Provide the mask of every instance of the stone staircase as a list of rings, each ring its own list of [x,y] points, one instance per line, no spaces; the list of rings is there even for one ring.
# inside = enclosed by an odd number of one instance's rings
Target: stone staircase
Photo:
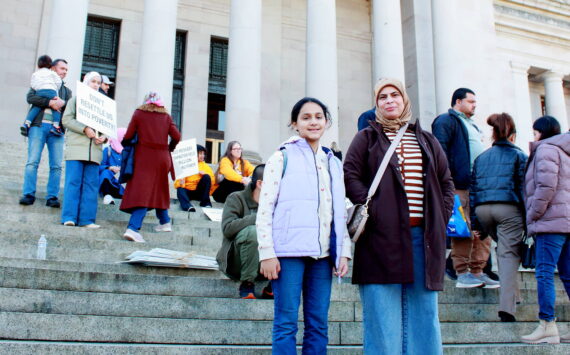
[[[180,211],[174,198],[170,211],[174,229],[172,233],[153,233],[152,226],[158,222],[150,212],[142,228],[147,244],[141,245],[121,239],[128,217],[115,206],[99,206],[97,221],[103,227],[97,231],[59,225],[60,211],[45,207],[44,191],[47,180],[47,153],[43,158],[38,179],[38,199],[34,206],[18,206],[25,158],[25,144],[0,143],[0,208],[4,209],[0,240],[0,353],[17,354],[270,354],[273,302],[269,300],[243,300],[236,298],[237,284],[215,271],[157,268],[119,264],[131,252],[159,247],[214,256],[221,242],[220,225],[210,221],[200,212],[190,214]],[[534,330],[537,310],[536,284],[533,273],[520,273],[523,302],[517,312],[518,323],[499,323],[497,316],[498,291],[481,289],[472,290],[456,289],[452,282],[447,282],[445,291],[440,294],[440,313],[445,354],[570,354],[570,345],[531,346],[518,343],[519,335]],[[362,354],[361,308],[357,288],[346,281],[340,285],[334,284],[329,319],[330,354]],[[558,313],[562,332],[570,327],[570,303],[559,281],[557,287]],[[48,236],[47,261],[35,260],[39,234]]]

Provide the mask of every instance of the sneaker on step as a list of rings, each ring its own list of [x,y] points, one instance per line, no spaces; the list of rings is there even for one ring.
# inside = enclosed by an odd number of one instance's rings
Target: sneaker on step
[[[485,288],[491,289],[494,288],[499,288],[500,286],[500,282],[492,279],[487,275],[487,274],[483,273],[482,274],[478,276],[476,275],[472,275],[476,278],[485,284],[484,287]]]
[[[89,223],[91,224],[83,225],[81,227],[89,229],[96,229],[100,228],[100,225],[93,223]]]
[[[171,222],[167,222],[169,223],[161,224],[160,224],[154,227],[155,232],[172,232],[172,226]]]
[[[239,291],[240,298],[245,299],[256,299],[254,287],[255,287],[254,283],[246,281],[245,281],[240,284]]]
[[[142,235],[139,233],[131,229],[127,229],[123,236],[127,240],[139,243],[145,243],[145,241]]]
[[[274,295],[273,293],[271,281],[263,288],[262,293],[260,298],[265,299],[274,299]]]
[[[57,197],[50,197],[46,202],[46,206],[54,208],[60,208],[60,203]]]
[[[486,284],[480,280],[474,276],[474,275],[469,272],[461,274],[457,274],[457,280],[456,287],[459,288],[475,288],[482,287]]]
[[[549,322],[541,319],[538,326],[531,334],[520,337],[523,343],[534,344],[539,344],[543,343],[552,344],[560,344],[560,339],[558,331],[555,320]]]
[[[76,225],[75,222],[71,221],[66,221],[62,224],[65,226],[74,226]]]
[[[110,195],[105,195],[103,199],[103,204],[106,205],[115,204],[114,198]]]

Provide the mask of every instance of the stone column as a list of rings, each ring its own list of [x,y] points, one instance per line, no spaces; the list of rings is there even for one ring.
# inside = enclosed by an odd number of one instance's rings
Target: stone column
[[[177,0],[145,0],[144,5],[144,11],[141,38],[140,36],[141,46],[139,60],[137,91],[136,101],[137,105],[141,104],[144,97],[149,91],[157,91],[163,100],[167,109],[170,111],[172,107],[173,73],[174,67],[175,43],[177,16]]]
[[[75,82],[80,79],[82,64],[89,0],[53,0],[47,38],[47,44],[46,53],[53,59],[62,58],[68,62],[68,72],[65,80],[68,87],[75,91]]]
[[[531,109],[531,103],[528,78],[528,73],[529,65],[511,61],[511,70],[513,78],[514,99],[515,107],[514,118],[517,131],[517,137],[516,144],[528,153],[529,151],[529,142],[533,141],[533,128],[532,130],[533,119]]]
[[[395,78],[400,80],[405,84],[404,54],[403,47],[400,1],[386,0],[373,0],[372,4],[373,60],[373,85],[379,78],[388,77]]]
[[[567,132],[569,126],[567,112],[566,110],[564,92],[562,82],[563,74],[558,72],[550,71],[543,75],[544,79],[545,93],[545,98],[546,114],[555,117],[560,123],[562,132]]]
[[[322,141],[323,145],[329,146],[332,141],[339,142],[338,123],[338,83],[337,60],[336,33],[336,0],[307,0],[307,7],[306,72],[306,95],[317,98],[327,106],[331,114],[332,120],[332,124],[326,131]]]
[[[226,143],[233,140],[239,140],[244,149],[244,155],[251,156],[257,156],[260,150],[260,131],[261,63],[261,23],[262,9],[261,0],[231,0],[227,75],[226,98],[226,107],[227,119],[224,139]]]

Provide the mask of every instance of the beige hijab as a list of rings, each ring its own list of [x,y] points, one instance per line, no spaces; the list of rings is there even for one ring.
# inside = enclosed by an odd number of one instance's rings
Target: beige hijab
[[[403,85],[399,80],[391,78],[380,79],[376,84],[374,91],[375,95],[376,117],[376,121],[381,124],[384,129],[391,131],[397,131],[408,122],[409,122],[412,117],[411,106],[408,96]],[[388,119],[381,115],[381,112],[378,106],[378,96],[381,90],[387,86],[391,86],[395,88],[399,91],[403,98],[404,106],[402,113],[398,119]]]

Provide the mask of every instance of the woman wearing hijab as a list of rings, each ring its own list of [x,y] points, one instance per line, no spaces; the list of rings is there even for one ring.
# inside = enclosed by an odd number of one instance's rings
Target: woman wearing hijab
[[[64,196],[61,221],[65,226],[80,226],[93,229],[101,227],[95,223],[97,210],[98,166],[102,157],[102,145],[108,139],[104,136],[98,136],[95,130],[78,121],[76,117],[76,96],[68,101],[62,120],[66,128],[65,151],[66,166],[65,171]],[[96,91],[100,88],[101,76],[96,72],[90,72],[84,75],[83,83]]]
[[[168,174],[174,179],[174,170],[170,153],[174,150],[180,139],[180,134],[167,111],[161,98],[156,92],[151,92],[145,96],[143,104],[136,109],[128,126],[124,139],[131,140],[137,134],[139,139],[135,146],[134,167],[133,176],[128,180],[121,204],[120,209],[131,214],[127,230],[123,236],[127,240],[145,243],[143,237],[139,232],[148,209],[155,209],[160,223],[153,229],[157,232],[171,232],[172,228],[168,211],[170,204],[170,198]],[[168,140],[170,136],[170,144]]]
[[[389,157],[389,163],[377,190],[371,199],[368,210],[369,218],[363,233],[355,246],[352,282],[359,285],[363,310],[364,354],[442,354],[442,346],[438,313],[437,291],[443,290],[446,225],[453,208],[453,194],[454,188],[444,152],[438,142],[432,134],[422,130],[418,121],[410,123],[412,117],[410,102],[404,87],[400,81],[393,79],[382,79],[375,85],[376,120],[367,128],[357,133],[347,152],[344,167],[347,197],[355,204],[365,203],[369,189],[388,148],[400,129],[409,123],[408,127],[393,156]]]
[[[118,176],[120,172],[121,162],[121,155],[123,148],[121,142],[126,132],[126,128],[117,128],[117,138],[110,138],[109,141],[110,145],[103,150],[103,158],[99,167],[99,192],[103,199],[103,204],[115,204],[114,198],[121,199],[124,192],[124,187],[118,182]]]

